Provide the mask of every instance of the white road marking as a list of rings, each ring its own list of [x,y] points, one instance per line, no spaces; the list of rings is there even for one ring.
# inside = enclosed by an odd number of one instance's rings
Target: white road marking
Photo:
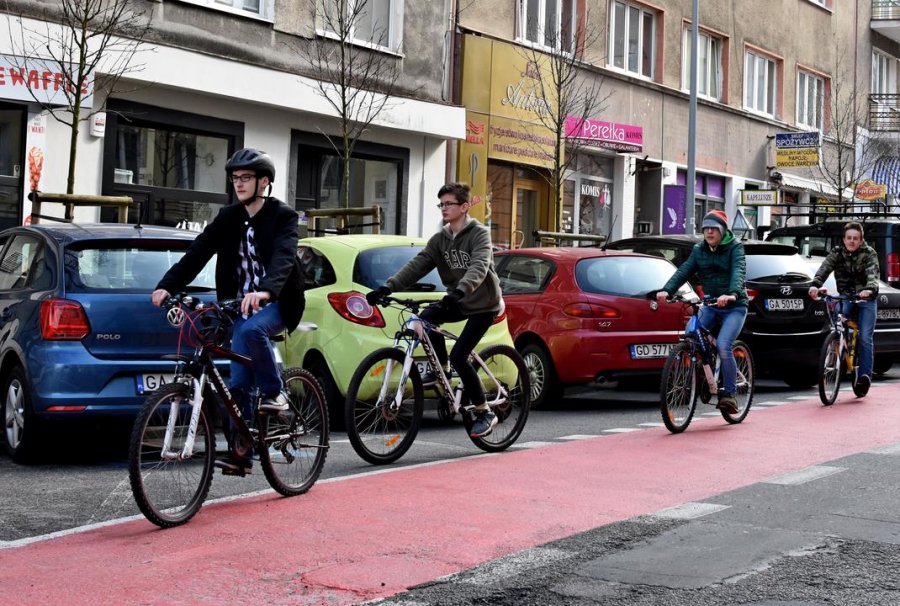
[[[731,506],[710,503],[694,502],[688,502],[674,507],[661,510],[643,517],[647,518],[680,519],[685,520],[694,519],[715,513],[721,511]]]
[[[460,577],[459,582],[473,585],[490,586],[496,584],[497,579],[508,579],[515,575],[564,559],[574,557],[575,553],[557,549],[537,547],[523,551],[479,567],[473,574]]]
[[[614,428],[602,430],[602,433],[625,433],[637,431],[640,431],[640,429],[635,427],[631,427],[629,428]]]
[[[762,483],[782,485],[799,485],[811,481],[829,476],[847,470],[843,467],[827,466],[811,466],[804,469],[763,480]]]

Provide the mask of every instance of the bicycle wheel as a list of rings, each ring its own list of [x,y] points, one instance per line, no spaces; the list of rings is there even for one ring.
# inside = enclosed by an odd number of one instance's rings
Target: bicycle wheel
[[[305,493],[313,486],[322,471],[329,449],[329,429],[327,404],[322,388],[312,374],[300,368],[291,368],[283,372],[284,387],[289,396],[289,410],[275,414],[264,414],[258,416],[260,462],[265,476],[273,489],[285,496],[293,496]]]
[[[695,411],[698,394],[697,384],[698,380],[697,365],[693,358],[693,348],[689,343],[681,342],[674,346],[667,359],[664,366],[661,383],[660,402],[662,418],[667,429],[673,433],[680,433],[688,427]]]
[[[513,444],[523,431],[530,408],[530,383],[528,370],[521,356],[514,348],[504,345],[495,345],[485,349],[480,355],[484,363],[483,367],[475,366],[485,392],[486,401],[498,418],[498,423],[490,434],[480,437],[469,437],[475,445],[488,452],[495,452],[504,450]],[[501,392],[501,388],[507,392],[505,398]]]
[[[745,343],[736,340],[733,344],[733,354],[735,359],[737,370],[735,399],[738,409],[736,415],[721,411],[723,418],[729,423],[734,424],[742,422],[746,417],[750,409],[754,393],[755,377],[755,366],[750,349]]]
[[[399,349],[389,347],[376,350],[363,360],[352,377],[345,404],[345,423],[351,445],[360,457],[372,464],[386,464],[396,461],[410,448],[418,432],[424,409],[424,394],[421,378],[415,363],[411,366],[406,382],[401,387],[401,379],[405,354]],[[391,408],[398,389],[402,389],[402,398],[398,408]]]
[[[840,340],[835,333],[830,333],[826,338],[822,346],[820,355],[818,385],[820,398],[824,406],[829,406],[835,402],[839,389],[842,372],[842,356]]]
[[[186,459],[182,452],[188,435],[192,409],[190,402],[191,390],[187,385],[173,382],[148,397],[137,417],[132,432],[129,451],[129,478],[135,500],[140,510],[151,522],[163,528],[174,527],[185,523],[198,512],[210,489],[215,453],[215,435],[205,408],[201,407],[192,451]],[[168,449],[163,453],[164,441],[167,437],[167,426],[172,428]]]

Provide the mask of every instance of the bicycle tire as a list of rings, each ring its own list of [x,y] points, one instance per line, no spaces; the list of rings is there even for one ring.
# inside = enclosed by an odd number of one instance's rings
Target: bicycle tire
[[[509,448],[520,436],[525,426],[530,409],[530,397],[531,391],[529,373],[522,356],[512,347],[505,345],[494,345],[483,350],[480,355],[485,365],[500,382],[507,393],[505,400],[500,400],[496,384],[481,366],[475,365],[485,391],[485,398],[488,403],[495,402],[491,408],[498,418],[498,422],[490,434],[479,437],[469,436],[473,443],[484,451],[497,452]]]
[[[818,379],[818,386],[820,399],[825,407],[833,404],[837,397],[843,372],[843,362],[840,341],[836,334],[832,332],[826,338],[820,351]]]
[[[289,410],[275,414],[258,414],[258,452],[265,477],[274,490],[284,496],[295,496],[305,493],[314,485],[321,473],[327,457],[329,445],[328,405],[322,388],[312,373],[300,368],[289,368],[282,373],[285,391],[289,394]]]
[[[367,462],[377,465],[392,463],[401,457],[411,446],[419,430],[424,408],[424,390],[417,366],[411,365],[400,408],[392,412],[389,405],[399,386],[405,355],[400,349],[388,347],[371,352],[358,366],[351,380],[345,403],[345,425],[351,445],[358,455]],[[378,401],[384,384],[387,388],[387,402]]]
[[[723,410],[720,411],[725,421],[731,424],[741,423],[746,417],[751,407],[755,389],[755,365],[750,348],[743,341],[735,340],[732,349],[736,364],[737,370],[735,399],[738,409],[737,414],[730,414]]]
[[[685,342],[680,342],[673,347],[665,363],[662,376],[660,392],[660,403],[661,415],[665,426],[672,433],[681,433],[689,426],[695,411],[698,394],[698,364],[694,361],[693,347]]]
[[[190,404],[191,388],[184,383],[172,383],[155,392],[147,398],[135,421],[129,445],[129,477],[132,491],[138,507],[147,519],[161,528],[169,528],[186,523],[199,511],[210,489],[215,455],[215,434],[204,406],[200,410],[192,457],[184,460],[177,458],[163,460],[161,449],[173,401],[179,404],[169,452],[180,452],[189,428],[192,409]]]

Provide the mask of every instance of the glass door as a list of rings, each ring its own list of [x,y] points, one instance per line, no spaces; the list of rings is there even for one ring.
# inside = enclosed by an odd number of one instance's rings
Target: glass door
[[[24,168],[22,164],[24,160],[25,109],[16,106],[0,104],[0,229],[21,225],[20,209],[23,196],[22,185],[24,177]]]

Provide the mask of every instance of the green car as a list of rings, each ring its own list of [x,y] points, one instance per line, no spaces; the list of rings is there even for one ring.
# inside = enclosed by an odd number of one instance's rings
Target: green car
[[[305,238],[299,242],[299,254],[305,274],[306,302],[303,320],[317,324],[318,330],[311,332],[295,332],[281,345],[285,366],[302,366],[315,374],[324,388],[329,404],[332,426],[342,424],[345,395],[353,374],[360,362],[373,350],[392,345],[395,333],[401,328],[400,310],[393,307],[380,307],[373,311],[365,299],[365,294],[381,285],[409,260],[424,248],[426,240],[422,238],[390,235],[342,235]],[[435,269],[407,292],[394,293],[399,297],[435,301],[443,297],[446,292]],[[513,345],[505,315],[501,315],[482,340],[478,350],[497,344]],[[449,330],[457,334],[463,327],[463,323],[446,324]]]

